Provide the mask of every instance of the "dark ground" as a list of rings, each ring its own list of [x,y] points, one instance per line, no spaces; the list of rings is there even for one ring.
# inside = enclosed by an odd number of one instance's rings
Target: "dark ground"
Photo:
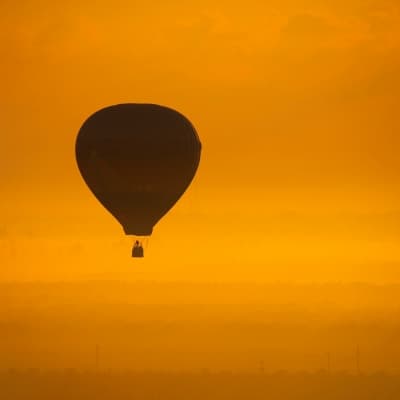
[[[177,373],[173,374],[148,372],[139,373],[123,372],[80,372],[72,370],[42,372],[38,370],[17,371],[11,370],[0,373],[0,398],[9,400],[30,399],[72,399],[76,400],[85,399],[172,399],[176,400],[183,399],[260,399],[281,400],[294,399],[298,400],[329,399],[347,400],[368,399],[389,399],[398,400],[400,396],[400,376],[383,374],[357,375],[342,373],[330,374],[324,371],[311,374],[305,373],[290,374],[286,372],[249,374],[215,373],[202,372],[194,373]]]

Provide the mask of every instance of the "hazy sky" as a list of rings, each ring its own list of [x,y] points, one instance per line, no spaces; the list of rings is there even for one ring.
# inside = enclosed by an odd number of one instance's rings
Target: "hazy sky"
[[[359,280],[400,281],[400,159],[397,153],[400,143],[398,110],[400,87],[400,7],[397,1],[342,0],[328,1],[249,1],[233,5],[231,1],[105,2],[73,1],[62,4],[49,1],[21,1],[17,3],[5,0],[1,2],[1,80],[2,140],[0,178],[2,183],[0,237],[2,264],[0,279],[80,279],[84,278],[226,280]],[[157,225],[142,262],[130,259],[130,243],[115,220],[98,204],[81,179],[74,158],[74,139],[84,119],[103,106],[124,102],[153,102],[173,107],[183,113],[195,124],[203,144],[202,158],[197,177],[178,205]]]

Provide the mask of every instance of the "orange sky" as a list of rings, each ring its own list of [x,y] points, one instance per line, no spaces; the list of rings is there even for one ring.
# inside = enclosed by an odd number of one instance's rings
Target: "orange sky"
[[[28,0],[16,3],[8,0],[2,2],[1,23],[2,138],[0,218],[1,280],[108,279],[213,280],[399,281],[400,251],[399,120],[397,113],[400,89],[400,7],[395,0],[276,1],[218,2],[208,0],[185,2],[77,1],[61,3]],[[143,261],[130,259],[130,243],[115,220],[100,206],[81,180],[74,158],[74,139],[84,119],[103,106],[125,102],[152,102],[175,108],[187,116],[197,128],[203,144],[201,165],[193,184],[177,206],[157,225]]]

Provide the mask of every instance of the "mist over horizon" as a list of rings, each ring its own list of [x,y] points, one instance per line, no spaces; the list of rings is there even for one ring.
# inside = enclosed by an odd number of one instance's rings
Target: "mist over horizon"
[[[257,371],[262,361],[264,371],[271,373],[280,370],[314,372],[325,369],[353,373],[361,369],[366,373],[382,372],[400,373],[400,348],[396,338],[400,333],[398,318],[400,307],[400,285],[342,284],[278,284],[146,282],[89,281],[85,282],[31,283],[0,283],[0,350],[2,355],[0,369],[18,368],[61,369],[94,369],[98,361],[104,369],[143,371],[199,371],[203,369],[216,372],[225,370],[241,372]]]

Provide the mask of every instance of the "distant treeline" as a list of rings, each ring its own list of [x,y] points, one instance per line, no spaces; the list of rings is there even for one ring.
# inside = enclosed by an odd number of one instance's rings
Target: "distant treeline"
[[[0,398],[10,400],[34,399],[49,400],[85,400],[89,399],[104,400],[134,399],[141,400],[153,399],[170,400],[188,399],[195,400],[262,400],[366,400],[370,399],[389,400],[398,400],[400,396],[400,375],[388,375],[381,373],[366,375],[354,375],[343,373],[331,374],[324,370],[313,374],[303,372],[291,373],[283,371],[270,374],[257,373],[253,374],[236,374],[227,372],[211,373],[206,371],[195,373],[165,373],[145,372],[141,373],[125,372],[83,372],[75,370],[53,371],[27,370],[11,370],[0,372]]]

